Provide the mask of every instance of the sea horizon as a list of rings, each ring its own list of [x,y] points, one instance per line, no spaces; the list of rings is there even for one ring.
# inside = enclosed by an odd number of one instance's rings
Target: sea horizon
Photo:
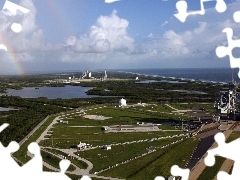
[[[89,69],[69,70],[49,71],[29,72],[24,75],[34,75],[55,74],[63,74],[67,75],[69,74],[85,72],[87,70],[93,72],[105,71],[129,73],[138,75],[155,76],[170,78],[177,78],[189,80],[205,81],[221,83],[222,82],[227,83],[231,81],[232,81],[232,76],[233,74],[233,78],[237,83],[240,82],[240,81],[238,77],[238,68],[218,68],[220,67],[214,68],[203,68],[199,67],[201,68],[135,68],[103,69]],[[15,75],[0,75],[3,76],[17,76]]]

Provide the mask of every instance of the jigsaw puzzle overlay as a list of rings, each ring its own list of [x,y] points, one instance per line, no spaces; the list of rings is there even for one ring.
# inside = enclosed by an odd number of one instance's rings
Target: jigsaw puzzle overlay
[[[218,180],[234,180],[239,179],[240,175],[240,157],[238,153],[240,149],[240,139],[237,139],[229,143],[225,143],[225,137],[223,133],[219,133],[214,136],[216,142],[218,143],[218,147],[210,150],[208,150],[208,154],[204,161],[207,166],[213,166],[215,163],[215,156],[220,156],[234,161],[234,165],[232,170],[232,174],[230,175],[227,173],[222,171],[218,172],[217,177]],[[228,44],[228,46],[220,46],[216,48],[216,55],[220,58],[227,56],[229,56],[230,64],[231,68],[240,68],[240,58],[235,58],[232,53],[233,49],[240,47],[240,39],[236,40],[233,39],[233,29],[228,27],[222,30],[226,33]],[[184,23],[189,15],[197,15],[195,14],[203,15],[205,12],[203,3],[209,0],[201,0],[201,10],[193,12],[187,12],[187,8],[188,8],[186,0],[181,0],[176,3],[176,7],[179,12],[174,16]],[[227,10],[226,3],[222,0],[217,0],[215,8],[219,13],[221,13]],[[233,18],[236,23],[240,23],[240,11],[236,11],[233,15]],[[240,70],[238,75],[240,79]]]
[[[226,56],[229,56],[230,64],[231,68],[240,68],[240,58],[235,58],[232,53],[233,49],[235,48],[239,48],[240,46],[240,40],[234,40],[233,37],[233,32],[232,28],[226,28],[222,30],[227,36],[228,46],[221,46],[216,48],[216,55],[220,58],[222,58]],[[185,0],[181,0],[176,3],[176,9],[179,12],[173,15],[182,22],[185,22],[187,17],[191,15],[204,15],[205,13],[204,6],[204,2],[210,1],[208,0],[200,0],[201,8],[199,11],[187,12],[188,6],[186,1]],[[222,13],[226,11],[227,10],[227,6],[224,0],[216,0],[216,4],[215,8],[217,12]],[[236,11],[233,15],[233,18],[236,23],[239,23],[240,21],[240,11]],[[238,76],[240,79],[240,71],[239,69]]]
[[[230,175],[225,172],[222,171],[218,172],[217,176],[218,180],[235,180],[239,179],[240,175],[240,170],[239,172],[240,164],[240,156],[238,155],[240,148],[240,140],[239,138],[229,143],[225,143],[225,137],[223,133],[219,133],[215,135],[215,140],[218,144],[218,147],[210,150],[208,150],[208,154],[204,161],[207,166],[213,166],[215,162],[215,156],[220,156],[234,161],[233,169],[232,170],[232,174]]]
[[[5,14],[9,16],[15,16],[15,15],[23,13],[24,14],[28,13],[31,11],[28,9],[11,2],[7,0],[6,0],[4,5],[3,8]],[[11,26],[11,30],[15,33],[20,33],[22,30],[22,25],[19,23],[14,22]],[[0,45],[0,51],[1,49],[7,51],[8,51],[8,50],[6,46],[7,45],[1,44]]]
[[[19,148],[19,144],[17,142],[13,141],[6,147],[4,147],[0,141],[0,162],[5,162],[0,164],[1,177],[3,177],[9,179],[19,179],[19,176],[20,177],[25,180],[34,180],[32,179],[39,180],[46,179],[71,180],[68,176],[64,174],[70,164],[70,160],[64,160],[60,161],[59,165],[61,170],[60,172],[43,172],[43,167],[42,163],[43,163],[40,151],[40,147],[39,146],[36,142],[32,142],[28,147],[29,154],[30,153],[34,155],[34,156],[30,161],[22,166],[22,167],[18,165],[16,161],[11,157],[11,153],[12,153],[16,152]],[[0,132],[2,132],[6,127],[7,129],[8,124],[3,124],[0,128]]]
[[[186,1],[185,0],[181,0],[176,3],[176,8],[178,12],[179,13],[177,13],[173,15],[181,21],[181,22],[185,22],[187,17],[190,15],[203,15],[205,14],[204,3],[205,2],[210,1],[208,0],[200,0],[201,9],[198,11],[187,12],[188,6]],[[215,9],[220,13],[222,13],[226,11],[227,7],[226,2],[225,4],[224,0],[216,0],[216,4]]]
[[[35,142],[32,142],[28,147],[28,153],[30,153],[34,155],[34,157],[28,162],[21,167],[17,163],[11,156],[11,154],[15,152],[19,149],[19,145],[17,142],[13,141],[6,147],[4,147],[0,141],[0,167],[1,177],[6,177],[9,179],[17,179],[20,177],[24,177],[24,180],[43,180],[41,179],[50,180],[54,179],[63,180],[71,180],[65,173],[66,171],[70,165],[70,161],[68,160],[61,160],[59,164],[60,170],[62,171],[58,172],[44,172],[43,169],[43,161],[41,156],[40,149],[39,145]],[[180,166],[174,165],[171,169],[171,174],[174,175],[170,179],[175,179],[174,176],[178,176],[182,177],[182,180],[188,180],[189,175],[190,171],[189,169],[182,169],[178,167]],[[6,128],[10,125],[6,123],[0,126],[0,133]],[[86,175],[85,175],[80,179],[83,180],[91,180],[91,178]],[[157,180],[164,180],[163,176],[159,176],[154,179]]]
[[[216,55],[220,58],[222,58],[226,56],[229,56],[230,64],[231,68],[240,68],[240,58],[235,58],[232,53],[233,49],[238,47],[239,49],[240,45],[240,39],[236,40],[233,39],[233,32],[232,28],[227,28],[223,29],[223,32],[226,33],[228,44],[228,46],[220,46],[216,48]],[[233,16],[234,21],[238,23],[240,22],[240,11],[238,11],[234,13]],[[238,73],[238,77],[240,78],[240,70]]]
[[[1,177],[7,177],[7,179],[19,179],[20,176],[23,180],[42,179],[46,179],[71,180],[65,173],[70,165],[70,160],[61,160],[59,164],[61,172],[43,172],[43,162],[40,151],[40,147],[36,142],[32,142],[28,147],[28,153],[35,155],[29,162],[25,164],[21,167],[16,162],[11,156],[11,154],[19,150],[19,144],[13,140],[7,147],[4,147],[0,141],[0,165]],[[231,180],[239,179],[240,175],[240,171],[238,171],[238,167],[240,167],[240,156],[237,155],[240,149],[240,140],[238,139],[233,141],[229,143],[225,143],[225,137],[223,133],[219,133],[215,135],[215,140],[218,144],[218,147],[214,149],[208,150],[208,154],[204,161],[207,166],[213,166],[215,162],[215,156],[221,156],[235,161],[231,176],[225,172],[220,171],[217,176],[218,180],[228,179]],[[230,28],[226,28],[222,31],[227,34],[228,46],[221,46],[216,49],[216,55],[220,58],[224,57],[228,55],[230,59],[230,64],[232,68],[240,67],[240,62],[238,62],[239,58],[233,57],[232,52],[233,48],[240,47],[240,40],[233,40],[233,30]],[[193,12],[188,12],[187,9],[188,7],[186,1],[181,0],[176,3],[176,8],[179,12],[174,16],[184,23],[189,15],[205,15],[204,2],[209,1],[210,0],[201,0],[201,10]],[[171,167],[171,174],[172,176],[168,179],[174,179],[179,176],[184,180],[188,180],[190,172],[190,169],[183,169],[176,165]],[[19,11],[23,13],[27,13],[30,11],[25,8],[6,0],[5,4],[3,9],[9,11],[12,15],[16,15]],[[222,0],[216,0],[216,4],[215,9],[220,13],[224,12],[227,8],[226,3]],[[11,27],[12,31],[19,34],[22,30],[21,24],[13,23]],[[238,11],[233,14],[233,18],[235,22],[240,23],[240,11]],[[6,123],[0,126],[0,133],[10,125]],[[91,178],[85,175],[80,180],[91,180]],[[165,178],[161,176],[157,176],[154,180],[164,180]],[[112,3],[119,0],[105,0],[105,3]],[[0,43],[0,48],[7,51],[7,47]],[[240,77],[240,72],[238,73],[239,77]]]

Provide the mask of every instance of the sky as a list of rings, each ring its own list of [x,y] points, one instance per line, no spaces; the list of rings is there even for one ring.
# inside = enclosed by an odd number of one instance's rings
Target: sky
[[[236,23],[233,19],[233,13],[240,10],[240,0],[224,0],[227,5],[227,10],[220,14],[215,8],[216,0],[204,3],[205,14],[189,15],[183,23],[173,15],[177,12],[176,6],[177,0],[124,0],[108,3],[103,0],[13,0],[10,1],[30,10],[30,13],[23,13],[19,11],[14,15],[2,9],[6,0],[0,0],[0,44],[6,46],[8,50],[0,49],[0,74],[20,74],[44,72],[69,71],[104,69],[169,68],[230,68],[230,62],[228,57],[220,58],[217,57],[215,51],[217,46],[228,46],[226,33],[222,32],[224,28],[233,28],[233,39],[240,39],[240,23]],[[201,10],[200,0],[186,0],[188,7],[188,12],[195,12]],[[22,25],[22,32],[16,33],[11,30],[11,25],[16,22]],[[240,53],[239,48],[234,48],[233,53],[234,57],[239,57]]]

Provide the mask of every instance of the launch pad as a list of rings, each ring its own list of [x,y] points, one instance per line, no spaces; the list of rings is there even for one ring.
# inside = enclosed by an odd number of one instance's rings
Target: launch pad
[[[232,81],[233,82],[229,82],[228,87],[228,91],[220,91],[220,96],[215,102],[214,107],[216,114],[215,118],[216,117],[219,120],[233,120],[235,121],[240,120],[240,92],[237,91],[238,87],[238,85],[236,82]]]

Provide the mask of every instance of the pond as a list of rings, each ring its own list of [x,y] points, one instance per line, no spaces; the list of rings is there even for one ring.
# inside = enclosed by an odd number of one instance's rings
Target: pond
[[[8,111],[13,110],[17,110],[19,109],[10,108],[0,107],[0,111]]]
[[[170,91],[175,92],[185,93],[192,94],[200,94],[204,95],[207,94],[207,93],[199,91],[185,90],[166,90],[168,91],[172,92]]]

